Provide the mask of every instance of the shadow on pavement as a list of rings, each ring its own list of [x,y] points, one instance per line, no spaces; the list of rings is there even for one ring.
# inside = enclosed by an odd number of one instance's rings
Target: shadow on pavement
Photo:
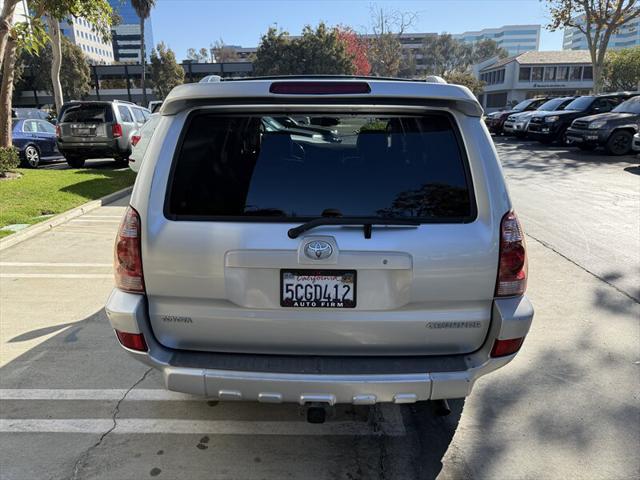
[[[496,137],[492,137],[495,144],[500,150],[500,157],[503,165],[522,169],[520,175],[511,171],[509,175],[524,179],[535,179],[539,181],[539,176],[547,174],[556,176],[561,175],[566,175],[596,168],[602,164],[617,165],[626,170],[629,164],[637,164],[639,159],[634,155],[628,155],[619,157],[606,155],[602,152],[596,151],[589,152],[566,146],[548,146],[532,141],[519,141]]]
[[[184,478],[304,478],[312,472],[315,479],[434,479],[442,469],[442,459],[454,437],[464,406],[464,400],[450,401],[452,413],[449,417],[435,417],[428,403],[398,406],[337,406],[335,417],[327,422],[355,422],[367,427],[371,434],[347,435],[296,436],[285,431],[272,435],[233,434],[217,436],[215,431],[209,432],[207,450],[202,445],[203,434],[108,434],[94,450],[90,448],[101,438],[97,433],[4,433],[0,457],[3,469],[11,478],[68,478],[77,460],[89,449],[90,454],[82,461],[79,478],[121,478],[124,472],[132,478],[147,478],[152,469],[160,469],[166,479],[175,475]],[[57,334],[27,351],[0,369],[0,389],[129,389],[143,378],[148,367],[134,360],[119,347],[104,312],[100,310],[82,321],[38,329],[24,333],[8,341],[15,343],[31,340],[61,330]],[[238,402],[211,402],[196,399],[180,401],[126,401],[116,407],[116,401],[102,402],[90,400],[24,401],[10,403],[7,411],[15,418],[46,418],[50,419],[63,418],[108,418],[117,411],[120,418],[220,420],[230,422],[305,422],[298,405],[267,405]],[[160,375],[153,371],[137,388],[163,389]],[[34,445],[40,446],[37,455],[33,454]],[[155,454],[160,449],[164,452],[161,458]]]

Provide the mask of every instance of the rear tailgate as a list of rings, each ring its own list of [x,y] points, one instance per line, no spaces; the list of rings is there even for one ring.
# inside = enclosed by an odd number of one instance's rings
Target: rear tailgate
[[[59,123],[61,136],[65,142],[103,142],[112,139],[111,125],[114,120],[110,104],[87,104],[69,105],[64,111]]]
[[[173,132],[184,130],[175,157],[168,153],[177,147],[169,140],[151,145],[150,154],[159,156],[147,208],[140,211],[147,234],[143,234],[143,264],[150,319],[154,334],[163,345],[178,349],[227,352],[334,355],[418,355],[468,353],[482,346],[489,327],[497,269],[499,218],[490,213],[483,168],[476,153],[473,166],[459,131],[460,122],[482,137],[483,155],[494,155],[478,118],[440,110],[369,106],[366,113],[346,113],[344,109],[313,106],[288,107],[292,119],[311,118],[311,124],[328,126],[341,141],[324,136],[307,136],[285,129],[271,131],[265,118],[283,114],[280,106],[262,106],[259,112],[206,109],[178,115],[169,122]],[[322,215],[350,217],[418,219],[420,226],[373,226],[368,240],[361,225],[319,226],[292,240],[287,233],[290,228]],[[302,302],[291,305],[287,283],[310,280],[332,288],[347,283],[354,286],[355,295],[338,304],[309,307],[302,287]],[[331,255],[314,258],[307,247],[313,242],[330,245]]]

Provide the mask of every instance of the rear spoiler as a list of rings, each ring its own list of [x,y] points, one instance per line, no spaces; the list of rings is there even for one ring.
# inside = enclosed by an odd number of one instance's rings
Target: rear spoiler
[[[332,106],[361,104],[372,105],[405,105],[454,109],[468,116],[479,117],[483,115],[483,109],[469,89],[463,86],[415,81],[411,82],[400,82],[385,80],[342,80],[338,81],[298,80],[294,81],[284,80],[250,80],[196,84],[187,84],[176,87],[169,93],[160,110],[161,115],[174,115],[182,111],[197,107],[243,105],[305,105]]]

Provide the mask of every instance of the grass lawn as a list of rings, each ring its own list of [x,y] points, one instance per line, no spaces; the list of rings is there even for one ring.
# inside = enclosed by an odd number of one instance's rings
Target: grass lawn
[[[32,224],[47,219],[43,215],[58,214],[89,201],[97,199],[108,194],[132,185],[135,179],[135,173],[129,169],[115,170],[101,168],[97,169],[79,169],[59,170],[37,169],[19,169],[13,170],[22,174],[21,178],[6,180],[0,180],[0,227],[13,224]],[[11,231],[0,231],[0,237],[11,235]]]

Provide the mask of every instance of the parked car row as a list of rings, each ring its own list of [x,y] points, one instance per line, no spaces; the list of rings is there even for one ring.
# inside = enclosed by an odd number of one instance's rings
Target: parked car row
[[[540,98],[525,100],[511,109],[490,114],[485,117],[485,123],[491,132],[498,135],[502,134],[537,140],[545,144],[557,143],[576,146],[584,150],[593,150],[601,146],[609,155],[626,155],[636,148],[633,135],[638,133],[640,120],[640,92],[618,92],[618,93],[555,98]]]

